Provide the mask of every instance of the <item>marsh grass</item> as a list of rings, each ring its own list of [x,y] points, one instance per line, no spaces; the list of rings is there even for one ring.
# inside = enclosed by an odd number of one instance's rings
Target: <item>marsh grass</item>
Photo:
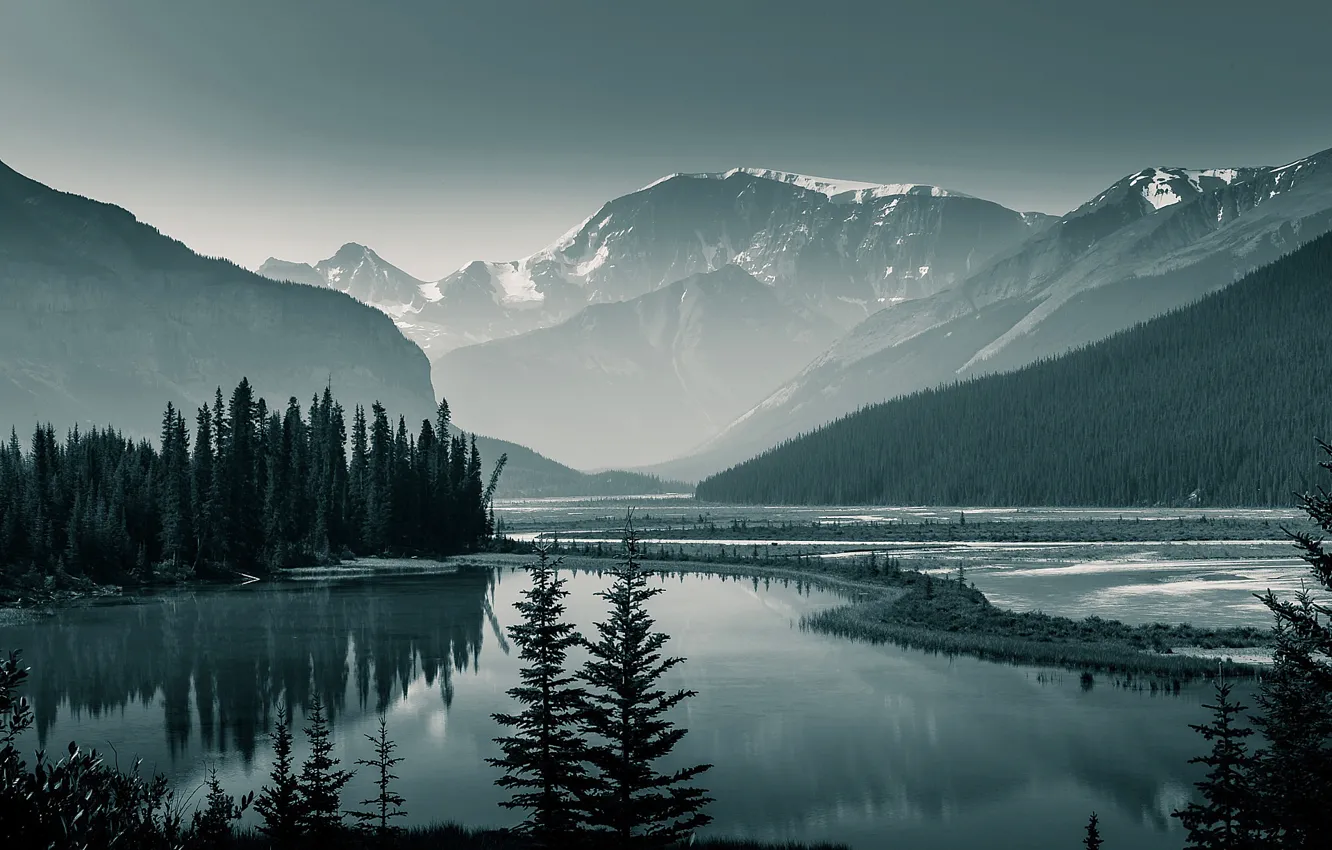
[[[865,600],[804,617],[800,625],[810,630],[873,643],[893,643],[905,647],[950,655],[967,655],[994,662],[1057,666],[1073,670],[1142,675],[1182,680],[1215,676],[1244,677],[1256,675],[1258,667],[1215,659],[1173,654],[1172,646],[1199,645],[1209,648],[1243,648],[1267,645],[1271,634],[1254,628],[1206,629],[1183,624],[1130,626],[1120,622],[1093,617],[1077,620],[1034,612],[1014,612],[994,606],[979,590],[947,580],[922,581],[918,572],[902,572],[896,582],[907,590],[896,597]]]

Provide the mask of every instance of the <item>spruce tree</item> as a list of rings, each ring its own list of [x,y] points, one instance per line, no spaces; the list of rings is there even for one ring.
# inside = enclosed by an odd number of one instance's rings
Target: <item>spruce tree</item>
[[[646,602],[663,591],[661,587],[648,587],[650,572],[642,568],[638,540],[630,517],[626,524],[624,560],[615,567],[611,588],[597,595],[609,604],[609,619],[596,624],[597,640],[585,644],[589,657],[580,674],[588,690],[583,727],[592,737],[587,759],[594,769],[585,803],[587,825],[616,848],[665,847],[683,839],[712,820],[702,809],[711,799],[704,790],[685,784],[712,767],[700,764],[664,774],[657,771],[656,762],[670,753],[687,732],[665,718],[670,710],[697,693],[686,689],[668,693],[659,688],[660,679],[685,659],[661,655],[668,635],[653,631],[655,622],[646,609]]]
[[[520,674],[520,684],[506,692],[524,708],[517,714],[494,714],[495,721],[512,733],[495,739],[505,755],[486,762],[505,771],[495,784],[514,792],[501,806],[529,811],[519,830],[530,836],[538,848],[569,846],[579,831],[578,799],[587,788],[587,774],[583,764],[588,746],[578,727],[587,695],[565,668],[568,652],[583,641],[572,624],[564,620],[565,580],[556,575],[561,562],[551,563],[547,549],[539,548],[536,562],[528,567],[531,584],[516,607],[524,619],[507,630],[524,664]]]
[[[232,822],[240,819],[253,798],[253,794],[242,797],[238,804],[234,797],[225,793],[218,778],[216,766],[211,765],[206,783],[208,789],[203,808],[195,812],[193,818],[193,833],[188,846],[202,850],[219,850],[231,846],[233,837]]]
[[[377,735],[364,735],[374,747],[374,759],[357,759],[356,764],[373,768],[378,794],[373,798],[361,801],[361,805],[372,807],[367,810],[355,811],[348,813],[361,824],[362,829],[373,834],[386,847],[397,828],[392,822],[393,818],[405,817],[407,813],[403,808],[405,801],[403,797],[392,790],[392,782],[400,778],[391,771],[404,758],[392,756],[397,744],[388,738],[385,718],[381,716]]]
[[[1266,744],[1255,756],[1255,775],[1266,846],[1285,848],[1313,848],[1332,834],[1332,608],[1303,591],[1292,600],[1281,600],[1270,591],[1259,597],[1274,617],[1275,645],[1271,669],[1262,681],[1254,723]],[[1332,592],[1332,554],[1324,549],[1323,539],[1304,531],[1289,532],[1320,589]],[[1301,496],[1303,510],[1323,532],[1332,531],[1332,495],[1321,489]],[[1332,445],[1318,441],[1324,454],[1332,457]],[[1332,461],[1324,460],[1319,466],[1332,471]]]
[[[264,821],[259,830],[280,850],[295,847],[299,841],[304,815],[299,780],[293,769],[293,738],[286,705],[278,707],[275,729],[270,735],[273,747],[273,765],[270,771],[270,784],[263,786],[253,806]]]
[[[1255,850],[1260,846],[1254,791],[1252,783],[1253,760],[1243,740],[1254,733],[1251,728],[1238,725],[1240,714],[1248,707],[1229,700],[1231,684],[1217,684],[1215,704],[1202,706],[1214,713],[1210,724],[1189,726],[1213,746],[1210,754],[1190,759],[1191,764],[1203,764],[1209,768],[1208,775],[1196,785],[1204,802],[1190,804],[1173,814],[1189,832],[1186,847],[1201,850]]]
[[[1086,832],[1083,842],[1085,850],[1100,850],[1103,844],[1099,831],[1099,820],[1096,813],[1092,812],[1086,826]]]
[[[342,827],[340,797],[342,790],[352,776],[352,772],[338,769],[340,760],[334,756],[330,729],[318,694],[311,699],[308,721],[310,725],[303,729],[310,746],[310,755],[303,764],[299,779],[301,814],[300,826],[304,836],[318,840],[337,834]]]

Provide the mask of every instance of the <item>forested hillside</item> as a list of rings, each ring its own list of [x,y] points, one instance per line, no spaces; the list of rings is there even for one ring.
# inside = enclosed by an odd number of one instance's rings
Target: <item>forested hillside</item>
[[[1326,391],[1332,368],[1332,236],[1324,236],[1213,295],[1103,341],[1011,373],[989,376],[921,392],[856,412],[706,480],[696,488],[699,499],[747,503],[1025,505],[1285,505],[1312,486],[1319,455],[1315,437],[1332,437],[1332,401]]]
[[[36,428],[26,450],[15,433],[0,448],[0,580],[84,577],[97,582],[147,581],[155,577],[184,578],[218,571],[255,571],[323,562],[341,555],[392,552],[452,553],[471,549],[491,534],[489,503],[495,480],[483,481],[482,460],[474,439],[450,434],[448,406],[440,404],[434,424],[425,419],[415,434],[376,401],[369,411],[357,406],[349,422],[327,387],[304,414],[294,397],[284,408],[271,410],[244,379],[224,402],[221,391],[189,421],[170,403],[163,414],[160,445],[134,440],[107,428],[59,435],[50,425]]]

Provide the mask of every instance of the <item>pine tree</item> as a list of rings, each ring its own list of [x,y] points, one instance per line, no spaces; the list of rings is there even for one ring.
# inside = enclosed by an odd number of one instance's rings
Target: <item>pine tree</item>
[[[270,784],[264,786],[253,805],[264,821],[259,828],[279,850],[295,847],[298,843],[304,818],[299,779],[293,771],[293,737],[286,707],[278,706],[275,729],[270,735],[273,747],[273,765],[270,771]]]
[[[1083,840],[1085,850],[1100,850],[1103,844],[1099,831],[1099,822],[1097,814],[1092,812],[1086,826],[1086,834]]]
[[[359,551],[367,551],[365,530],[369,523],[369,457],[367,425],[364,408],[358,404],[354,412],[351,443],[351,452],[348,470],[348,499],[347,516],[348,530],[353,542],[353,548]]]
[[[330,731],[320,698],[316,694],[311,700],[308,721],[310,725],[303,729],[310,746],[310,755],[303,764],[299,779],[301,814],[301,829],[307,838],[319,839],[335,835],[342,827],[340,797],[342,790],[352,776],[352,772],[338,769],[340,760],[333,756],[333,745],[330,739]]]
[[[363,829],[374,834],[377,839],[386,846],[397,827],[392,824],[392,819],[406,816],[406,811],[402,808],[406,802],[402,796],[391,790],[392,782],[399,778],[391,769],[404,759],[391,755],[397,747],[395,742],[388,738],[385,718],[381,716],[377,735],[364,735],[374,746],[375,756],[371,759],[357,759],[356,764],[372,768],[375,773],[375,783],[378,793],[374,798],[361,801],[361,805],[373,807],[367,810],[349,812],[351,816],[358,821]]]
[[[1189,726],[1214,746],[1209,754],[1191,759],[1189,763],[1203,764],[1210,769],[1206,777],[1196,784],[1204,803],[1192,803],[1173,813],[1189,832],[1187,847],[1202,850],[1256,850],[1259,846],[1256,802],[1252,782],[1253,760],[1243,740],[1253,733],[1253,729],[1237,725],[1238,717],[1248,707],[1228,700],[1233,686],[1226,683],[1217,685],[1215,704],[1202,706],[1214,712],[1211,724]]]
[[[497,723],[512,730],[512,734],[495,739],[504,753],[502,758],[486,760],[506,773],[495,784],[514,792],[511,798],[501,803],[504,808],[529,810],[520,830],[530,836],[538,847],[567,847],[579,832],[578,800],[586,789],[588,778],[583,764],[588,746],[578,727],[586,695],[565,668],[568,652],[583,642],[573,625],[564,620],[565,581],[556,575],[561,562],[551,563],[546,548],[537,551],[537,561],[528,568],[532,583],[516,606],[524,620],[507,630],[525,665],[520,672],[520,684],[506,693],[524,707],[519,714],[493,714]]]
[[[233,837],[231,821],[239,820],[253,799],[253,794],[242,797],[239,804],[233,796],[226,794],[219,781],[215,764],[210,766],[204,807],[193,814],[193,835],[189,846],[207,850],[218,850],[231,846]]]
[[[213,433],[209,407],[206,403],[198,412],[196,419],[196,440],[191,467],[191,495],[193,510],[193,527],[195,535],[195,571],[199,571],[201,564],[214,556],[216,524],[213,499],[214,451]]]
[[[1256,755],[1254,772],[1267,847],[1311,849],[1332,834],[1332,607],[1315,601],[1307,591],[1296,595],[1295,600],[1280,600],[1270,590],[1260,598],[1275,618],[1273,665],[1262,681],[1254,723],[1266,744]],[[1332,554],[1325,550],[1322,538],[1300,531],[1290,534],[1319,587],[1332,592]],[[1302,497],[1304,511],[1325,532],[1332,531],[1332,495],[1322,489]],[[1332,456],[1332,445],[1318,441],[1325,456]],[[1332,471],[1332,461],[1324,460],[1319,466]]]
[[[641,567],[639,545],[630,517],[626,525],[624,560],[614,569],[611,587],[598,595],[610,605],[609,619],[596,625],[598,638],[585,645],[590,657],[581,670],[581,678],[589,690],[583,724],[593,738],[586,757],[595,770],[586,800],[586,821],[592,829],[621,848],[670,846],[712,820],[700,810],[712,799],[701,789],[685,785],[712,765],[697,765],[662,775],[654,764],[672,751],[687,731],[664,719],[667,712],[697,692],[682,690],[667,694],[657,686],[663,675],[685,660],[679,657],[662,657],[661,650],[669,636],[652,630],[655,623],[644,606],[663,589],[647,587],[650,573]]]

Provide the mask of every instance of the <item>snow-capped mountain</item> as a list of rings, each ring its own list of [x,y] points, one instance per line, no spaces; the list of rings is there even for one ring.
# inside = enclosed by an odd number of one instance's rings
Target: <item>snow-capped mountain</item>
[[[1198,170],[1155,168],[1129,175],[1018,247],[1005,252],[957,286],[870,316],[692,457],[660,468],[666,473],[690,478],[717,470],[864,405],[960,378],[1014,368],[1101,338],[1222,288],[1247,272],[1332,229],[1332,150],[1281,166]]]
[[[952,286],[997,253],[1019,243],[1054,219],[1038,213],[1019,213],[990,202],[931,186],[835,180],[754,168],[726,172],[670,175],[610,202],[542,250],[524,258],[506,262],[472,261],[436,283],[422,282],[398,270],[364,246],[351,244],[314,266],[271,259],[260,268],[261,275],[337,288],[390,314],[401,329],[436,359],[449,350],[557,324],[591,304],[629,300],[687,277],[735,264],[772,288],[784,302],[811,309],[846,329],[878,309]]]
[[[346,243],[331,257],[310,265],[269,258],[257,271],[268,278],[325,286],[348,294],[395,317],[418,312],[430,301],[439,300],[440,295],[434,284],[418,280],[379,257],[371,248],[355,243]]]
[[[435,362],[437,387],[463,415],[467,427],[489,433],[498,432],[582,468],[644,464],[690,449],[764,397],[784,376],[794,373],[838,334],[834,323],[813,311],[784,304],[772,289],[733,264],[709,273],[694,275],[626,301],[590,305],[559,325],[508,338],[454,350]]]
[[[442,299],[419,312],[419,319],[447,325],[461,336],[504,336],[506,322],[516,332],[557,322],[589,304],[629,300],[689,276],[735,264],[772,288],[783,301],[810,308],[846,328],[885,305],[930,294],[955,284],[993,255],[1024,240],[1052,219],[1043,215],[1018,213],[990,202],[925,185],[885,185],[833,180],[759,169],[735,169],[720,173],[671,175],[609,203],[544,250],[509,263],[471,263],[438,283]],[[479,332],[473,321],[459,322],[448,314],[455,288],[488,312],[494,322]]]

